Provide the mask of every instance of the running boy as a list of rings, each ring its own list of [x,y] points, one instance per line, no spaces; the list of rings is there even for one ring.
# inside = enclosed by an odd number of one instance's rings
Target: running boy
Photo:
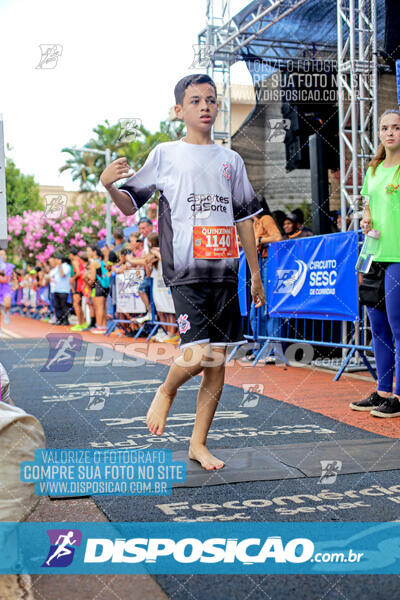
[[[243,161],[237,153],[211,141],[211,130],[217,115],[217,96],[215,83],[207,74],[185,76],[175,86],[176,116],[186,123],[187,132],[185,137],[177,141],[161,143],[151,151],[143,167],[135,175],[130,174],[126,158],[118,158],[102,172],[101,181],[120,210],[127,215],[134,213],[147,202],[156,190],[160,190],[159,211],[159,236],[164,282],[171,290],[184,353],[172,365],[165,381],[157,391],[147,415],[147,424],[151,434],[162,435],[170,408],[179,387],[191,378],[202,372],[202,381],[198,392],[196,416],[189,448],[189,457],[197,461],[207,470],[223,468],[224,464],[206,448],[206,439],[224,384],[226,347],[242,342],[241,320],[237,291],[238,254],[236,236],[236,228],[250,268],[252,278],[251,293],[256,306],[261,306],[265,299],[258,264],[252,217],[262,210],[248,179]],[[129,177],[127,181],[118,189],[112,184],[117,181]]]

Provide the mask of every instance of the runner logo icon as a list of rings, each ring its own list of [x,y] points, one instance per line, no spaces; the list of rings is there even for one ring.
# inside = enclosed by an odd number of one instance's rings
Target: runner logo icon
[[[80,351],[82,346],[82,338],[80,334],[48,334],[47,337],[49,344],[49,355],[46,364],[42,367],[41,372],[45,372],[49,371],[56,372],[67,372],[72,368],[75,356],[75,353]]]
[[[295,297],[301,290],[305,282],[308,268],[305,262],[300,260],[295,260],[298,266],[298,270],[292,269],[278,269],[277,271],[278,281],[275,293],[282,294],[290,294]]]
[[[48,554],[45,561],[41,566],[44,567],[67,567],[72,563],[74,556],[75,548],[80,546],[82,538],[82,533],[80,530],[56,529],[46,531],[50,541],[50,546]]]
[[[337,476],[340,471],[342,467],[342,461],[336,460],[321,460],[320,462],[322,471],[320,479],[317,483],[320,484],[333,484],[336,480]]]
[[[249,408],[256,407],[258,404],[260,396],[263,392],[264,388],[264,384],[244,383],[243,382],[242,387],[244,392],[242,401],[239,406]]]
[[[177,320],[177,323],[179,327],[179,333],[185,334],[191,327],[188,319],[188,315],[186,314],[181,314]]]
[[[110,395],[110,387],[106,386],[89,386],[89,390],[90,394],[88,405],[85,410],[99,410],[103,409],[106,401]]]

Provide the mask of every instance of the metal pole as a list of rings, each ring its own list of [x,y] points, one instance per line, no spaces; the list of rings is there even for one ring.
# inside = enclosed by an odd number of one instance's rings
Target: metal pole
[[[352,140],[351,144],[352,148],[352,190],[353,198],[357,196],[358,192],[358,174],[359,130],[359,107],[357,103],[358,99],[357,94],[358,88],[357,84],[356,63],[356,47],[355,24],[355,20],[356,16],[355,11],[355,0],[350,0],[349,20],[350,24],[349,38],[350,44],[350,76],[351,98],[351,116]]]
[[[345,8],[343,5],[343,0],[338,0],[337,5],[337,26],[338,48],[338,97],[339,119],[339,141],[340,163],[340,179],[341,183],[340,188],[341,214],[341,231],[346,231],[346,208],[347,204],[345,192],[346,180],[346,165],[345,156],[346,146],[345,142],[346,130],[346,121],[344,97],[345,90],[344,81],[345,76],[344,67],[344,58],[345,51],[343,45],[343,25]],[[345,343],[347,339],[347,325],[345,321],[342,321],[341,332],[342,343]],[[346,351],[342,347],[342,362],[346,357]]]
[[[378,146],[378,114],[379,110],[378,103],[378,68],[377,45],[377,25],[376,4],[375,0],[371,0],[371,9],[372,31],[372,83],[373,89],[372,108],[373,112],[372,125],[373,130],[372,135],[374,150],[376,153]]]
[[[111,198],[108,192],[106,192],[106,239],[108,247],[111,243]],[[110,149],[107,148],[105,151],[105,160],[106,168],[110,164],[111,160],[111,154]]]
[[[346,134],[345,109],[344,98],[345,88],[343,84],[344,74],[343,26],[342,5],[342,0],[338,0],[337,9],[337,26],[338,48],[338,97],[339,119],[339,142],[340,164],[340,179],[341,183],[340,188],[341,216],[341,231],[345,231],[346,227],[346,204],[347,206],[345,191],[346,180],[345,143],[344,138]]]

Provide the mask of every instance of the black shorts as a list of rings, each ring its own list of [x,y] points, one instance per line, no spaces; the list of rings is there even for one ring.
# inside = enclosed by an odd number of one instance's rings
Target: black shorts
[[[202,343],[209,343],[216,346],[227,346],[246,342],[243,338],[242,325],[238,296],[238,285],[233,283],[219,283],[206,282],[194,284],[170,287],[174,303],[179,332],[182,341],[181,347]]]
[[[100,283],[101,282],[96,281],[95,284],[95,297],[107,297],[109,292],[109,288],[103,288]]]

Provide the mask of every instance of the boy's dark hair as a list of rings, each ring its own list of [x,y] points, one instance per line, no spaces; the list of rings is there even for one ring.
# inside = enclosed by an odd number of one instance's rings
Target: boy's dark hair
[[[79,255],[78,254],[78,249],[76,248],[71,248],[69,251],[69,253],[74,255],[75,256]]]
[[[183,105],[183,101],[186,89],[188,86],[193,84],[208,83],[214,88],[215,94],[217,96],[216,86],[214,82],[211,77],[206,74],[195,74],[186,76],[177,82],[174,90],[175,100],[176,104]]]
[[[123,248],[120,252],[120,256],[126,256],[128,253],[129,252],[127,248]]]

